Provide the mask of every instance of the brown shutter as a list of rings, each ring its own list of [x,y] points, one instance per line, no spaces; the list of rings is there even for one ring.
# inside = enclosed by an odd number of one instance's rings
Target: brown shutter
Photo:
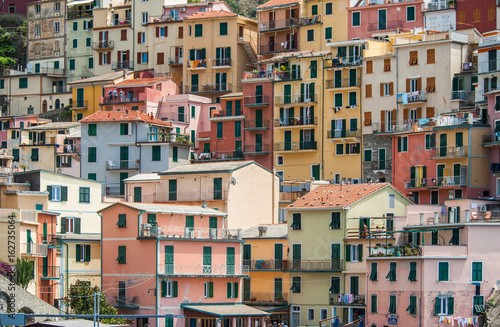
[[[426,91],[429,92],[434,92],[435,90],[435,77],[428,77],[427,80],[427,84]]]
[[[403,109],[403,120],[406,121],[408,120],[409,114],[409,109]]]
[[[101,32],[103,31],[99,32],[99,41],[103,41],[103,32]]]
[[[386,58],[388,59],[384,59],[384,71],[387,72],[391,70],[391,63],[390,58]]]
[[[435,117],[435,108],[433,107],[427,107],[426,110],[426,118],[431,118]]]
[[[159,37],[160,35],[160,27],[156,27],[156,37]]]
[[[364,112],[364,126],[371,126],[372,120],[372,113],[370,112]]]
[[[141,62],[141,54],[139,51],[137,54],[137,63],[140,64]]]
[[[383,110],[381,112],[381,125],[380,132],[384,132],[385,130],[385,118],[386,112],[387,111]]]
[[[380,96],[383,97],[384,95],[384,83],[380,83]]]
[[[428,49],[427,52],[427,64],[434,64],[435,62],[435,49]]]
[[[121,62],[121,57],[122,51],[117,51],[117,62]]]
[[[391,96],[394,95],[394,82],[390,82],[389,85],[390,94]]]
[[[422,109],[423,108],[419,107],[417,109],[417,119],[421,119],[422,117]]]
[[[165,31],[165,35],[163,36],[168,37],[168,26],[166,26],[164,27]]]
[[[183,38],[183,26],[179,26],[178,31],[178,38],[181,39]]]
[[[124,29],[122,30],[121,31],[121,40],[123,41],[127,40],[127,31],[128,30]]]
[[[366,84],[365,87],[365,97],[369,98],[372,97],[372,85],[370,84]]]
[[[418,78],[417,79],[417,90],[420,91],[422,90],[422,78],[420,77]]]
[[[160,65],[164,64],[164,54],[162,51],[161,53],[157,53],[157,64]]]
[[[138,35],[137,40],[138,44],[141,44],[141,32],[138,32]]]
[[[130,60],[130,50],[127,50],[126,53],[126,59],[128,63]]]
[[[409,63],[410,65],[414,65],[418,64],[418,51],[410,51],[410,58]]]
[[[394,109],[393,108],[391,116],[392,120],[392,126],[395,126],[396,124],[397,111],[398,110]]]
[[[366,73],[369,74],[373,73],[373,63],[370,59],[370,61],[367,61],[366,64]]]
[[[406,79],[406,93],[410,92],[411,86],[411,79]]]
[[[103,54],[101,51],[99,54],[99,65],[102,65],[103,57],[102,59]]]

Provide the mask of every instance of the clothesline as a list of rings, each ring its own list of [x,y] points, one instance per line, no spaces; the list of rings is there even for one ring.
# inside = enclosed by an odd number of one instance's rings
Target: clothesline
[[[439,320],[439,323],[446,323],[454,327],[458,326],[459,327],[473,326],[477,326],[478,322],[477,318],[473,318],[451,317],[450,316],[446,317],[442,316]]]

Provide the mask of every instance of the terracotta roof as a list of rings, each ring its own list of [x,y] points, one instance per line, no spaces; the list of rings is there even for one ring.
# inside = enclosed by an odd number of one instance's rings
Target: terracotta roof
[[[186,20],[203,19],[214,18],[233,17],[237,17],[238,15],[234,13],[222,10],[214,11],[197,12],[184,19]]]
[[[294,4],[300,2],[297,0],[271,0],[257,7],[257,9],[261,9],[271,7],[280,6],[290,4]]]
[[[141,79],[135,79],[125,80],[115,84],[108,85],[105,87],[117,87],[138,86],[144,86],[153,85],[164,80],[166,78],[145,78]]]
[[[107,82],[112,81],[118,78],[124,77],[129,73],[122,71],[115,71],[117,72],[113,72],[101,75],[75,81],[66,83],[69,85],[82,83],[97,82],[103,81]]]
[[[132,122],[137,121],[144,122],[157,125],[171,126],[171,122],[165,122],[135,110],[129,112],[121,111],[100,111],[86,117],[79,121],[81,123],[104,122],[117,121],[123,122],[124,121]]]
[[[287,207],[288,209],[297,208],[331,208],[346,207],[378,190],[391,185],[388,183],[373,183],[369,184],[361,184],[339,185],[318,186],[308,193],[298,199]]]

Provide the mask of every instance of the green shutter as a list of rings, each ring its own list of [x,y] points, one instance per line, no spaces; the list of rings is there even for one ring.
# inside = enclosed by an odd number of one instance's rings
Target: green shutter
[[[397,147],[397,151],[400,152],[402,151],[402,137],[398,137],[397,139],[398,143]]]
[[[358,261],[360,261],[361,263],[363,256],[363,248],[362,244],[358,244]]]
[[[177,297],[178,295],[178,282],[176,281],[172,281],[172,289],[173,297]]]
[[[167,293],[167,281],[163,280],[161,282],[161,297],[166,297]]]
[[[173,162],[178,162],[178,147],[174,146],[172,147],[173,153]]]
[[[439,315],[441,311],[441,299],[440,297],[436,297],[435,300],[435,315]]]
[[[155,146],[152,146],[152,161],[161,161],[161,146],[157,145],[153,145]]]
[[[346,262],[350,262],[351,255],[350,251],[351,253],[351,245],[347,244],[345,246],[345,260]]]
[[[340,254],[341,256],[340,249],[341,245],[339,244],[333,244],[331,245],[332,249],[331,257],[332,261],[339,261],[340,259]]]
[[[234,274],[235,255],[235,248],[233,247],[228,247],[226,251],[227,251],[226,257],[227,273],[228,274]]]
[[[410,268],[409,275],[408,279],[411,281],[416,281],[417,263],[415,262],[410,262]]]
[[[207,266],[211,266],[212,262],[212,248],[210,247],[203,247],[203,265]]]
[[[80,244],[76,244],[76,249],[75,247],[76,255],[76,261],[78,262],[80,261],[81,253],[81,246]]]
[[[91,246],[89,245],[85,245],[85,262],[90,262],[91,258]]]
[[[65,217],[61,217],[61,228],[60,232],[63,234],[67,233],[66,232],[66,219]]]
[[[237,282],[236,281],[233,285],[234,289],[233,290],[233,296],[234,298],[238,298],[239,296],[239,283]]]
[[[448,297],[448,309],[447,314],[449,315],[453,315],[454,313],[454,298],[452,297]]]
[[[174,272],[174,247],[169,245],[167,245],[164,247],[165,253],[165,273],[168,274],[173,274]]]
[[[376,281],[377,279],[378,271],[377,273],[378,268],[378,264],[374,262],[372,262],[371,265],[371,271],[369,279],[372,281]]]
[[[232,286],[230,282],[227,282],[226,287],[226,298],[231,298],[232,288]]]
[[[371,296],[371,313],[377,313],[377,295],[373,294]]]
[[[438,280],[441,281],[448,281],[449,279],[448,272],[448,268],[449,266],[447,262],[439,262],[438,265]]]
[[[68,190],[67,186],[62,186],[61,189],[61,201],[68,201]]]
[[[81,232],[81,218],[75,218],[75,232],[76,234],[80,234]]]
[[[463,132],[457,132],[456,135],[456,147],[462,147],[463,145]]]

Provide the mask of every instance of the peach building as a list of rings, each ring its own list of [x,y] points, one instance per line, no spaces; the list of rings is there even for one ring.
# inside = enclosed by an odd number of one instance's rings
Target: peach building
[[[184,205],[119,202],[100,210],[102,225],[102,255],[110,259],[102,262],[102,283],[112,304],[123,314],[166,315],[166,318],[137,318],[134,326],[151,326],[182,327],[186,326],[241,327],[266,326],[264,319],[268,313],[241,304],[240,286],[242,277],[248,276],[248,267],[241,265],[242,232],[238,229],[227,229],[227,214],[216,210],[199,206]]]
[[[436,326],[445,319],[452,319],[452,326],[459,326],[459,322],[466,323],[461,326],[472,326],[484,309],[485,301],[496,286],[496,274],[500,268],[499,261],[495,258],[499,250],[496,240],[498,233],[498,203],[491,200],[470,199],[446,199],[443,206],[420,205],[416,206],[407,206],[406,217],[394,218],[395,222],[392,241],[379,235],[372,235],[366,260],[367,280],[367,293],[366,326],[383,326],[388,324],[388,319],[395,318],[406,326]]]

